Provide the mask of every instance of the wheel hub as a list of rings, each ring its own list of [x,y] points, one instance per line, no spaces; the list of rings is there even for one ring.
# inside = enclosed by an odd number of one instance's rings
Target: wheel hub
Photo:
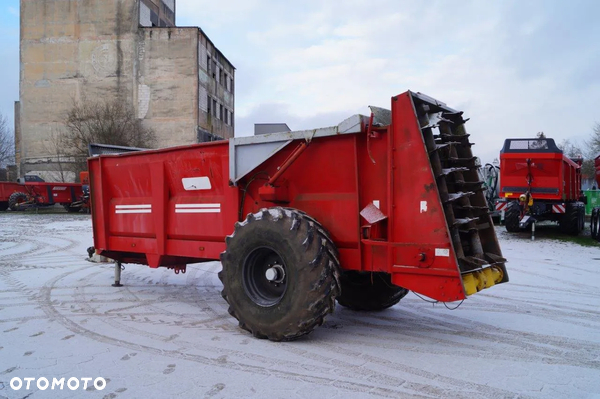
[[[265,277],[271,282],[277,284],[279,284],[283,282],[285,278],[285,271],[283,267],[283,266],[276,264],[271,267],[265,271]]]
[[[287,278],[286,267],[280,255],[270,247],[260,247],[253,250],[246,258],[244,262],[242,272],[244,289],[248,297],[256,304],[263,307],[268,307],[276,305],[283,297],[287,288]]]

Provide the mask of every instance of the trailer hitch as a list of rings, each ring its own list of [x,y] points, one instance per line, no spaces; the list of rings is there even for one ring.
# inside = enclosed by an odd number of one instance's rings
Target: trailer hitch
[[[519,226],[521,229],[525,229],[526,228],[531,224],[536,222],[536,220],[533,216],[529,215],[525,215],[519,222]]]

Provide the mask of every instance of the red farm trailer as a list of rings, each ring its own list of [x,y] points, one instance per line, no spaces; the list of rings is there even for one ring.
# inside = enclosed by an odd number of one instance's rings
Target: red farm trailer
[[[390,110],[372,107],[370,117],[355,115],[333,127],[304,131],[276,133],[173,148],[88,158],[94,239],[97,253],[116,260],[115,278],[120,281],[120,263],[135,263],[184,271],[187,263],[221,260],[224,269],[219,273],[230,314],[238,319],[240,327],[259,337],[277,341],[291,340],[313,331],[334,308],[336,298],[340,305],[359,310],[379,310],[394,305],[411,290],[440,301],[459,301],[480,290],[509,280],[483,192],[462,113],[420,93],[406,92],[392,98]]]
[[[0,211],[6,211],[9,207],[9,199],[13,193],[21,191],[22,187],[19,183],[5,182],[0,182]]]
[[[581,188],[581,159],[573,160],[567,157],[556,145],[552,138],[537,138],[535,139],[506,139],[500,155],[500,180],[501,184],[500,195],[506,203],[505,218],[506,229],[510,232],[521,231],[533,223],[547,220],[557,222],[564,233],[576,235],[583,231],[585,220],[585,200]]]
[[[23,210],[33,207],[44,207],[59,204],[63,206],[68,212],[78,212],[87,205],[81,183],[67,183],[45,182],[39,178],[35,179],[28,179],[22,183],[0,182],[0,210],[4,211],[8,209],[15,211]]]

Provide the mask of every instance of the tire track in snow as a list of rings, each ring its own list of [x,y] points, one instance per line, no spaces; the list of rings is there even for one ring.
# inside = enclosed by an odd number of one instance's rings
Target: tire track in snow
[[[274,376],[295,381],[313,382],[319,384],[331,383],[331,378],[291,371],[282,370],[276,367],[270,368],[255,364],[248,364],[237,361],[229,361],[221,356],[215,359],[205,355],[185,353],[175,350],[162,349],[136,343],[120,338],[110,337],[95,331],[90,330],[62,315],[52,304],[52,291],[57,282],[75,272],[71,271],[62,274],[52,279],[46,283],[40,292],[41,299],[40,303],[43,310],[51,319],[59,323],[74,333],[103,343],[115,345],[138,351],[161,355],[183,360],[189,360],[216,367],[248,372],[254,374],[260,374],[266,376]],[[366,392],[388,397],[423,397],[420,395],[414,395],[412,392],[397,388],[385,388],[370,384],[351,381],[340,381],[340,388],[344,388],[353,392]],[[266,356],[263,360],[273,360]],[[208,349],[204,345],[203,350]]]
[[[356,365],[354,361],[349,361],[356,358],[356,353],[345,348],[327,342],[311,343],[307,349],[295,350],[293,344],[286,344],[284,349],[304,359],[317,362],[320,366],[310,365],[310,371],[330,374],[337,374],[338,379],[348,375],[360,376],[368,380],[360,383],[365,384],[370,381],[386,386],[405,386],[406,380],[394,376],[385,374],[371,369],[366,365]],[[436,375],[436,382],[442,382],[451,385],[447,388],[440,388],[436,385],[418,384],[413,382],[409,383],[410,389],[421,393],[426,392],[431,395],[449,397],[463,397],[464,393],[452,394],[452,387],[467,387],[474,392],[480,392],[490,396],[499,397],[514,397],[513,393],[479,384],[475,384],[464,380]],[[294,362],[289,360],[274,359],[260,355],[208,345],[204,342],[202,346],[203,351],[213,353],[221,359],[225,356],[230,357],[235,356],[250,362],[249,367],[255,367],[258,363],[267,370],[279,370],[285,374],[285,369],[301,370],[307,368],[306,364]],[[369,364],[390,367],[400,370],[406,373],[425,378],[431,378],[432,374],[418,369],[371,355],[365,358]],[[124,331],[131,335],[164,342],[167,337],[149,332],[152,330],[142,330],[125,326],[120,322],[110,318],[100,318],[117,331]],[[88,304],[89,302],[83,293],[83,288],[76,302],[83,304],[83,310],[88,314],[98,314]],[[197,343],[177,339],[177,345],[185,347],[176,351],[179,355],[184,348],[197,349]],[[215,274],[210,270],[205,270],[199,278],[191,277],[193,283],[205,280]],[[62,314],[63,322],[78,324]],[[245,334],[231,323],[230,331],[237,331],[241,334]],[[50,292],[59,280],[67,276],[63,275],[50,286]],[[99,332],[95,330],[93,339],[98,338]],[[340,359],[340,353],[349,360]],[[113,339],[105,335],[102,335],[107,340]],[[372,345],[379,347],[376,340]],[[164,313],[164,309],[158,307],[158,310]],[[234,361],[239,364],[239,359]],[[164,352],[164,349],[156,349]],[[184,351],[190,353],[189,349]],[[180,314],[173,314],[180,317]]]

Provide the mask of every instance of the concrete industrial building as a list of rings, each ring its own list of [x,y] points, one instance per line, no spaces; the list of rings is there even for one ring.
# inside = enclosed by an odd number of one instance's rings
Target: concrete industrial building
[[[182,145],[222,138],[229,138],[234,136],[234,96],[235,68],[199,27],[175,27],[175,0],[21,0],[20,77],[20,98],[15,107],[15,131],[17,163],[20,175],[35,173],[48,177],[55,168],[55,160],[49,150],[51,137],[63,128],[65,116],[75,103],[93,99],[120,99],[133,106],[138,117],[157,134],[157,147]]]

